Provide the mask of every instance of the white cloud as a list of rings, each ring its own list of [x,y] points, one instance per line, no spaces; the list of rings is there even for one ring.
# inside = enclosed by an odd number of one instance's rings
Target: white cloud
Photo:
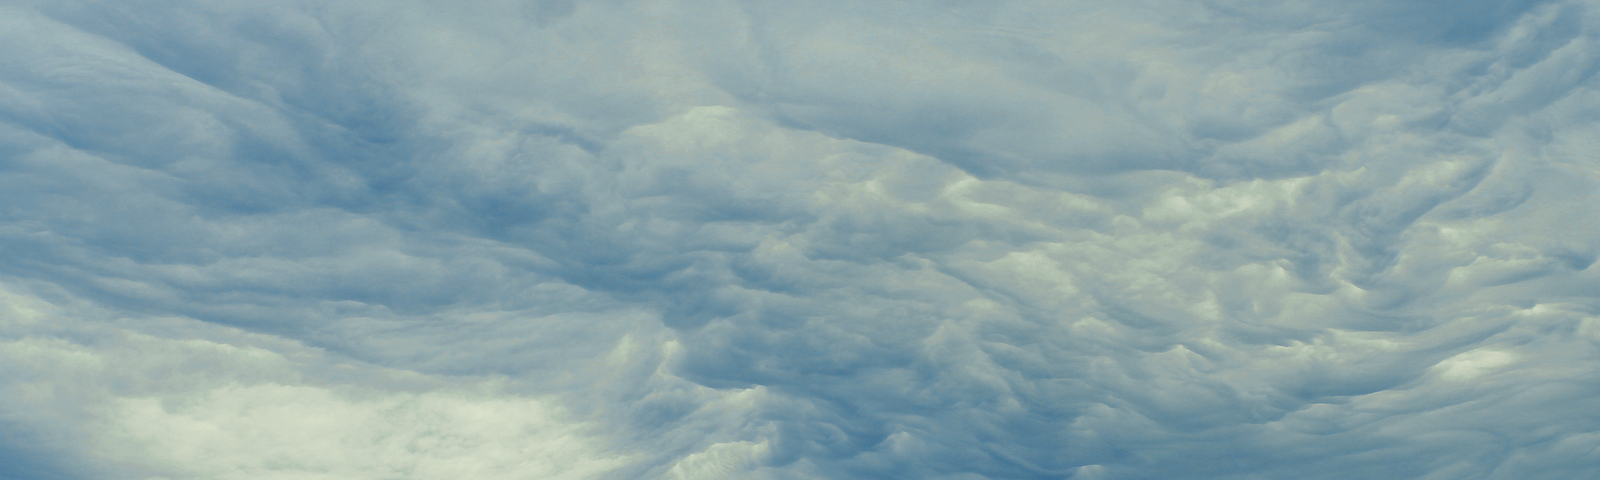
[[[317,350],[230,329],[196,327],[193,320],[171,319],[163,322],[201,338],[163,338],[112,324],[80,321],[38,299],[6,291],[7,316],[21,314],[32,321],[8,325],[12,332],[0,345],[8,366],[5,400],[13,419],[38,429],[70,427],[83,437],[70,447],[77,460],[118,478],[530,478],[593,478],[626,464],[629,458],[593,427],[572,417],[550,399],[509,393],[503,379],[447,379],[338,361]],[[232,337],[237,343],[203,338],[218,335]],[[123,321],[136,329],[144,321]]]

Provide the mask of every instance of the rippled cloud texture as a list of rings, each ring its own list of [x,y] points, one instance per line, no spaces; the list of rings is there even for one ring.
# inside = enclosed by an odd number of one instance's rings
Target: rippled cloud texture
[[[424,1],[9,0],[0,9],[0,479],[1574,479],[1600,476],[1600,1],[1343,1],[917,2],[621,0]]]

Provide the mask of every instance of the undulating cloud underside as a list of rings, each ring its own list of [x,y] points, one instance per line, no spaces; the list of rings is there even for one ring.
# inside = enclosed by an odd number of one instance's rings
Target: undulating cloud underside
[[[1571,479],[1600,477],[1600,58],[1600,1],[815,1],[13,0],[0,4],[0,479]]]

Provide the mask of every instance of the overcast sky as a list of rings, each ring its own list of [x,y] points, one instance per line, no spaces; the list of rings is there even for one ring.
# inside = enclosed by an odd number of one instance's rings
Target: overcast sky
[[[1600,1],[1454,0],[805,1],[741,0],[7,0],[0,3],[0,480],[779,479],[1600,479],[1600,9]]]

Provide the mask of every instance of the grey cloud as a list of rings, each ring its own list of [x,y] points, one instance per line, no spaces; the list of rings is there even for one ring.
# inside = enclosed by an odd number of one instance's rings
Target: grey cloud
[[[5,470],[10,476],[92,476],[119,468],[176,478],[246,477],[315,470],[413,478],[537,475],[571,478],[1567,478],[1592,473],[1594,375],[1595,303],[1594,34],[1593,2],[1076,4],[990,3],[537,2],[272,4],[150,1],[21,3],[6,10],[8,56],[0,62],[1,243],[8,354],[25,374],[5,375],[4,408],[42,447],[5,446],[4,455],[48,457]],[[309,442],[272,424],[347,434]],[[18,395],[54,391],[57,408]]]

